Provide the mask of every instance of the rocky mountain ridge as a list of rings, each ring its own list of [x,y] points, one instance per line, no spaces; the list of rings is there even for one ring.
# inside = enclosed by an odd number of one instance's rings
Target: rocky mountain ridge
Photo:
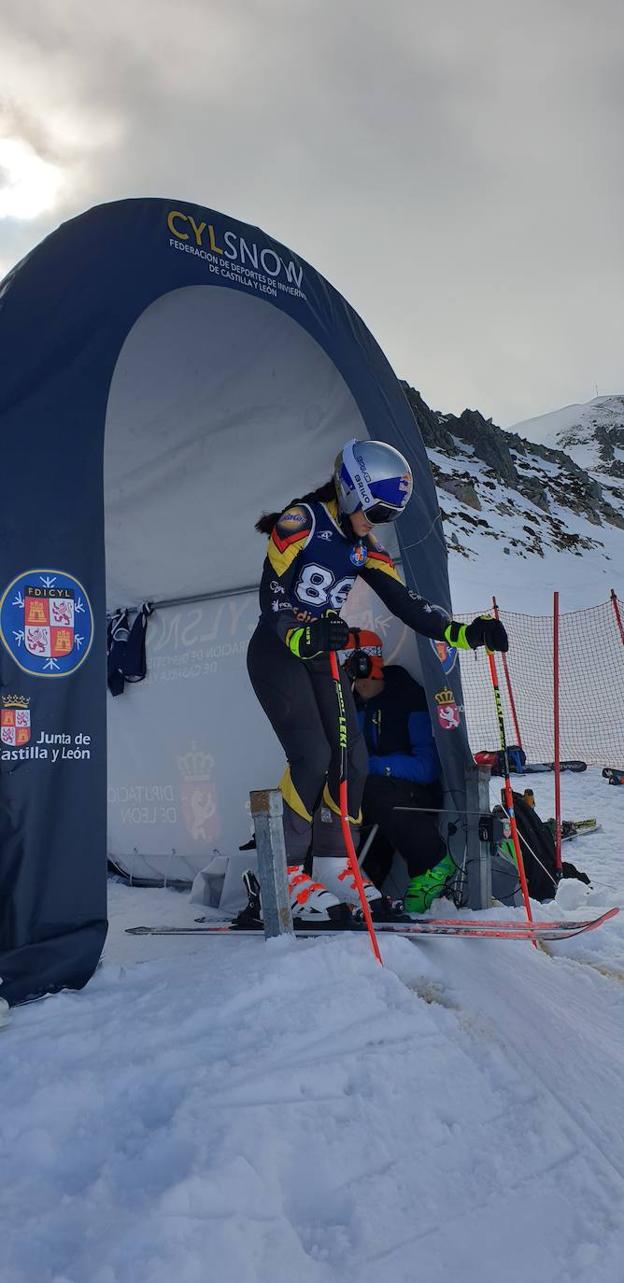
[[[430,409],[419,392],[406,383],[402,385],[425,444],[435,480],[449,549],[471,558],[475,534],[505,541],[504,553],[542,556],[548,547],[581,555],[586,549],[604,550],[605,558],[611,559],[613,534],[624,529],[624,397],[601,398],[585,406],[571,407],[525,424],[529,431],[537,424],[536,436],[547,436],[551,444],[499,427],[476,410],[467,409],[458,416]]]

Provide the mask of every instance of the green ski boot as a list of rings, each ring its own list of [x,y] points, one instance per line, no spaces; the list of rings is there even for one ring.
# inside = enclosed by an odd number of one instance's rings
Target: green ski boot
[[[405,894],[403,903],[406,913],[422,914],[427,911],[435,899],[441,896],[447,883],[456,871],[456,866],[450,855],[446,854],[438,864],[421,875],[416,876],[411,879]]]

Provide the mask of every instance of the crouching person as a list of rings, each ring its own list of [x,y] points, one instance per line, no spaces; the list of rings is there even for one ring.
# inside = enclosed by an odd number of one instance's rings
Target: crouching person
[[[366,630],[353,630],[349,638],[354,644],[346,653],[346,669],[353,683],[356,708],[369,756],[369,773],[365,784],[362,807],[364,830],[378,824],[378,831],[364,859],[364,870],[380,891],[390,870],[396,850],[404,858],[410,880],[404,898],[404,909],[411,913],[423,913],[443,891],[456,869],[439,833],[438,813],[442,803],[440,765],[423,688],[402,666],[384,665],[382,641],[376,633]]]

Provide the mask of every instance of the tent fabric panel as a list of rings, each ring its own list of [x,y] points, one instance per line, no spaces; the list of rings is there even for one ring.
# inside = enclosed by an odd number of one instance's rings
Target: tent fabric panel
[[[300,325],[262,299],[212,285],[197,285],[164,295],[138,319],[123,345],[113,376],[107,410],[104,459],[105,481],[107,590],[108,608],[232,589],[259,582],[265,541],[252,528],[261,511],[285,506],[291,498],[329,479],[335,454],[346,436],[367,435],[355,401],[329,357]]]
[[[408,585],[447,603],[448,587],[444,542],[429,530],[437,501],[426,457],[406,401],[385,357],[357,314],[310,265],[256,228],[196,205],[155,198],[116,202],[95,208],[59,228],[29,255],[0,286],[0,344],[4,357],[0,390],[0,435],[6,477],[0,536],[0,598],[21,572],[61,571],[83,584],[93,611],[95,634],[87,659],[74,671],[53,681],[23,672],[10,645],[0,645],[0,693],[30,699],[34,728],[56,734],[90,736],[89,760],[64,761],[59,775],[42,758],[20,761],[17,769],[0,757],[0,973],[12,976],[6,995],[13,1002],[64,985],[79,986],[97,962],[105,921],[105,616],[102,460],[107,403],[113,373],[128,333],[153,303],[186,287],[218,284],[225,309],[228,293],[264,301],[304,330],[337,370],[369,435],[389,441],[407,454],[422,495],[406,516],[402,531]],[[444,768],[459,805],[468,751],[464,727],[439,741]],[[438,679],[432,649],[418,643],[430,696]],[[57,951],[54,965],[46,965],[42,941]],[[410,555],[415,547],[426,553],[428,565]],[[460,696],[459,676],[452,674],[453,691]],[[77,931],[68,934],[69,918]]]

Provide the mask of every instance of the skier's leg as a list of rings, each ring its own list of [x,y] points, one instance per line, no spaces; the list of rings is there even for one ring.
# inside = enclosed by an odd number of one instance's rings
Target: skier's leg
[[[430,788],[389,776],[368,775],[364,792],[363,807],[366,824],[378,824],[380,832],[394,850],[398,851],[405,861],[410,878],[434,866],[444,853],[444,844],[438,830],[437,815],[423,811],[427,805],[437,805],[432,799],[434,794]]]
[[[439,831],[437,813],[426,813],[425,807],[430,804],[436,808],[439,804],[437,790],[411,781],[378,776],[371,777],[367,785],[367,806],[384,832],[405,861],[410,879],[417,876],[436,865],[443,855],[445,848]]]
[[[302,864],[310,848],[312,816],[323,789],[331,757],[331,750],[317,704],[316,693],[307,664],[293,655],[277,635],[261,622],[250,640],[247,658],[248,671],[255,692],[284,750],[288,765],[279,785],[284,799],[284,826],[288,864]]]
[[[392,866],[394,853],[399,847],[399,839],[402,835],[394,824],[395,816],[392,809],[395,801],[394,781],[386,776],[368,775],[365,785],[363,799],[363,817],[365,826],[377,825],[377,833],[364,861],[364,870],[380,890]]]
[[[455,865],[445,850],[444,842],[439,832],[436,814],[417,809],[404,810],[399,808],[423,808],[428,805],[437,806],[440,800],[438,786],[428,786],[384,776],[369,776],[364,795],[365,812],[367,820],[378,823],[381,833],[405,860],[410,880],[404,899],[405,909],[409,912],[423,913],[437,897],[442,894],[449,879],[455,872]]]
[[[347,857],[341,823],[339,796],[340,762],[340,737],[339,714],[334,683],[329,670],[329,662],[325,661],[317,667],[312,677],[320,715],[326,736],[331,748],[331,758],[322,800],[314,815],[312,850],[314,875],[338,897],[355,906],[359,906],[360,901],[351,866]],[[361,805],[368,766],[368,757],[363,735],[360,730],[350,684],[343,670],[340,675],[346,721],[348,818],[352,833],[354,845],[357,850],[361,818]],[[381,902],[381,894],[375,885],[364,877],[364,887],[367,900]]]
[[[320,717],[307,666],[292,654],[279,638],[260,623],[249,644],[247,666],[254,690],[280,741],[287,759],[287,766],[280,782],[284,807],[284,831],[288,868],[288,883],[293,916],[309,919],[334,919],[340,908],[338,898],[306,873],[303,866],[311,844],[312,816],[323,789],[331,754]]]
[[[317,662],[311,672],[311,679],[326,740],[330,747],[330,760],[328,764],[327,781],[323,796],[323,804],[340,819],[339,792],[340,764],[340,734],[339,717],[335,688],[327,658]],[[340,676],[346,722],[347,758],[347,801],[349,821],[355,829],[354,842],[357,847],[358,836],[357,827],[361,822],[362,797],[368,769],[368,757],[363,734],[360,729],[350,684],[345,672],[341,669]],[[340,842],[341,852],[344,845]]]
[[[366,854],[362,867],[364,874],[381,890],[392,866],[395,847],[385,836],[379,828]],[[366,829],[375,822],[368,818],[365,805],[366,799],[366,791],[365,789],[364,802],[364,829],[363,836],[366,837]]]

